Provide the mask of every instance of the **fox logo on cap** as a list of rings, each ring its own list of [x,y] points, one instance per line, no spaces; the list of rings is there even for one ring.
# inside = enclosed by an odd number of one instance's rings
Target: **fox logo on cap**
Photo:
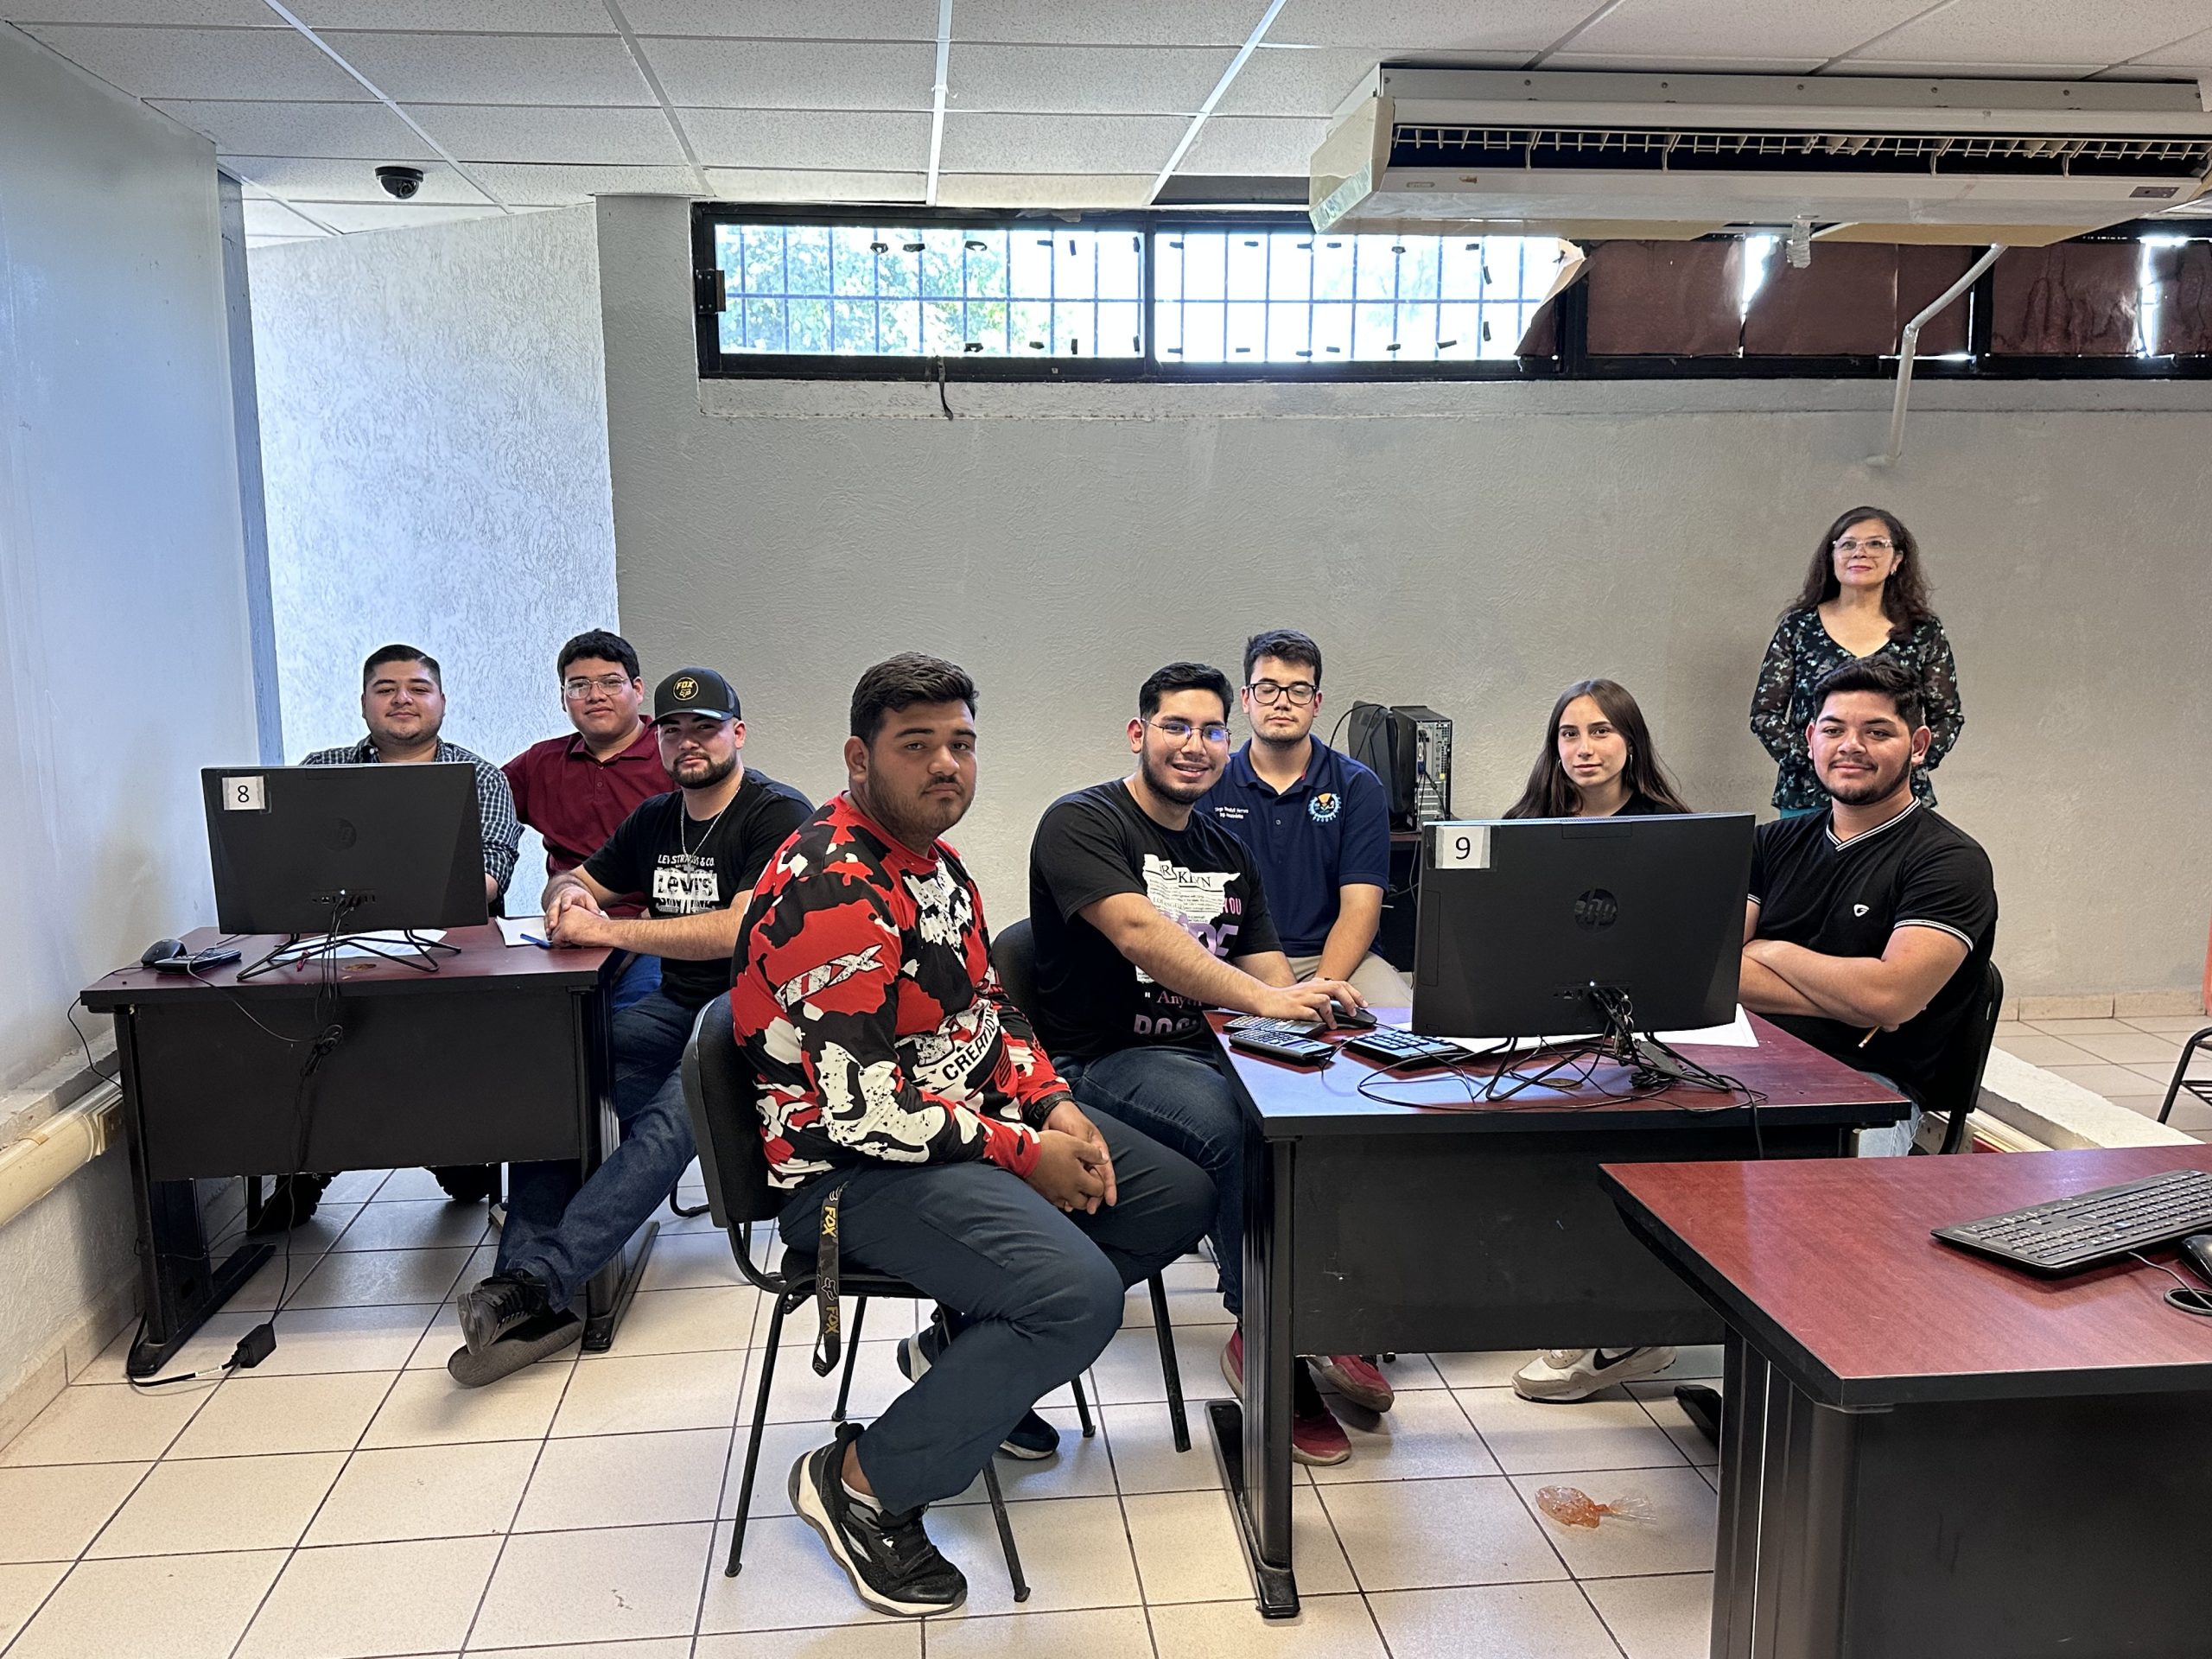
[[[675,681],[672,690],[676,697],[687,701],[697,696],[698,684],[696,679],[689,676],[682,676]]]

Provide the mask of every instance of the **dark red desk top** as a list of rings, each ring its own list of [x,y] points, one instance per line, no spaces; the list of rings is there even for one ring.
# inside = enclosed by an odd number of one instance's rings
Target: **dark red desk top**
[[[346,995],[400,993],[442,988],[497,988],[521,982],[571,988],[590,986],[611,952],[602,947],[546,949],[530,945],[507,947],[496,924],[447,931],[443,943],[460,947],[458,956],[438,955],[439,971],[435,975],[372,957],[346,958],[338,964]],[[241,950],[240,961],[192,976],[131,965],[108,974],[79,994],[84,1007],[99,1013],[125,1006],[204,998],[226,988],[246,995],[313,994],[321,981],[320,965],[296,966],[270,972],[239,985],[236,976],[283,942],[281,936],[258,935],[232,938],[213,928],[200,928],[182,937],[188,950],[197,950],[226,940]]]
[[[1588,1086],[1574,1089],[1531,1088],[1505,1101],[1471,1105],[1469,1084],[1438,1067],[1391,1073],[1353,1053],[1340,1052],[1325,1068],[1300,1066],[1237,1050],[1223,1040],[1223,1049],[1268,1138],[1330,1133],[1518,1131],[1567,1127],[1611,1129],[1684,1122],[1686,1110],[1726,1114],[1719,1121],[1744,1123],[1748,1116],[1739,1103],[1708,1091],[1679,1087],[1635,1103],[1607,1097],[1627,1088],[1627,1073],[1618,1065],[1603,1065]],[[1681,1053],[1765,1095],[1760,1117],[1794,1124],[1891,1124],[1905,1115],[1906,1102],[1863,1074],[1752,1015],[1757,1048],[1682,1046]],[[1383,1023],[1403,1024],[1406,1009],[1376,1008]],[[1389,1100],[1376,1100],[1360,1091],[1369,1078]],[[1233,1016],[1216,1012],[1211,1020],[1217,1034]]]
[[[1840,1406],[2212,1389],[2212,1322],[2166,1306],[2167,1276],[2132,1261],[2054,1280],[2032,1275],[1935,1241],[1930,1230],[2183,1166],[2212,1170],[2212,1145],[1859,1160],[1607,1165],[1602,1173],[1632,1224],[1742,1333],[1817,1400]]]

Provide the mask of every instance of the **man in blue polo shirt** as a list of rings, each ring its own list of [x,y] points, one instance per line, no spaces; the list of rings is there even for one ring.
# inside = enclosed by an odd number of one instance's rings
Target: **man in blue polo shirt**
[[[1246,846],[1258,867],[1284,951],[1298,977],[1349,980],[1371,1005],[1403,1008],[1412,1002],[1411,987],[1392,965],[1371,951],[1389,878],[1389,842],[1387,800],[1380,779],[1368,767],[1312,735],[1321,706],[1321,655],[1313,639],[1287,628],[1258,633],[1246,645],[1241,703],[1254,731],[1249,743],[1229,758],[1224,776],[1198,804]]]

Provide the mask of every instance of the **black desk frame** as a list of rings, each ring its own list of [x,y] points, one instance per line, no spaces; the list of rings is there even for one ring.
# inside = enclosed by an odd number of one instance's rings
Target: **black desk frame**
[[[1255,1131],[1247,1135],[1244,1200],[1244,1401],[1209,1402],[1209,1427],[1262,1615],[1289,1618],[1300,1611],[1292,1553],[1292,1364],[1300,1353],[1486,1351],[1607,1344],[1685,1344],[1720,1341],[1725,1323],[1631,1233],[1599,1180],[1601,1163],[1745,1159],[1756,1155],[1749,1115],[1745,1109],[1525,1108],[1483,1111],[1403,1111],[1268,1120],[1238,1085]],[[1759,1135],[1768,1157],[1847,1156],[1853,1130],[1894,1122],[1907,1109],[1903,1103],[1761,1109]]]
[[[349,1033],[323,1064],[308,1167],[340,1169],[576,1159],[581,1179],[588,1177],[620,1139],[613,1103],[608,976],[601,970],[550,976],[423,976],[350,982],[343,988]],[[283,1243],[250,1236],[217,1262],[203,1217],[202,1185],[288,1172],[296,1144],[290,1081],[299,1065],[293,1053],[247,1024],[232,998],[266,1020],[312,1000],[312,982],[260,982],[241,988],[181,987],[143,994],[95,988],[84,1000],[114,1017],[140,1262],[143,1325],[125,1360],[129,1376],[153,1376]],[[585,1348],[604,1351],[635,1292],[660,1224],[652,1221],[586,1286]],[[385,1112],[343,1111],[388,1084]],[[219,1091],[229,1096],[219,1114],[194,1110]],[[258,1109],[238,1109],[240,1095]]]

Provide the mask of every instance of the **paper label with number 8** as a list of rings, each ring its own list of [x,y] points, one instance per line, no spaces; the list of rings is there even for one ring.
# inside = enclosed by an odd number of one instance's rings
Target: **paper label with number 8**
[[[267,810],[264,778],[258,774],[226,777],[222,779],[221,789],[225,810],[263,811]]]
[[[1441,822],[1430,826],[1433,837],[1432,844],[1432,868],[1439,869],[1485,869],[1490,868],[1490,824],[1482,823]]]

